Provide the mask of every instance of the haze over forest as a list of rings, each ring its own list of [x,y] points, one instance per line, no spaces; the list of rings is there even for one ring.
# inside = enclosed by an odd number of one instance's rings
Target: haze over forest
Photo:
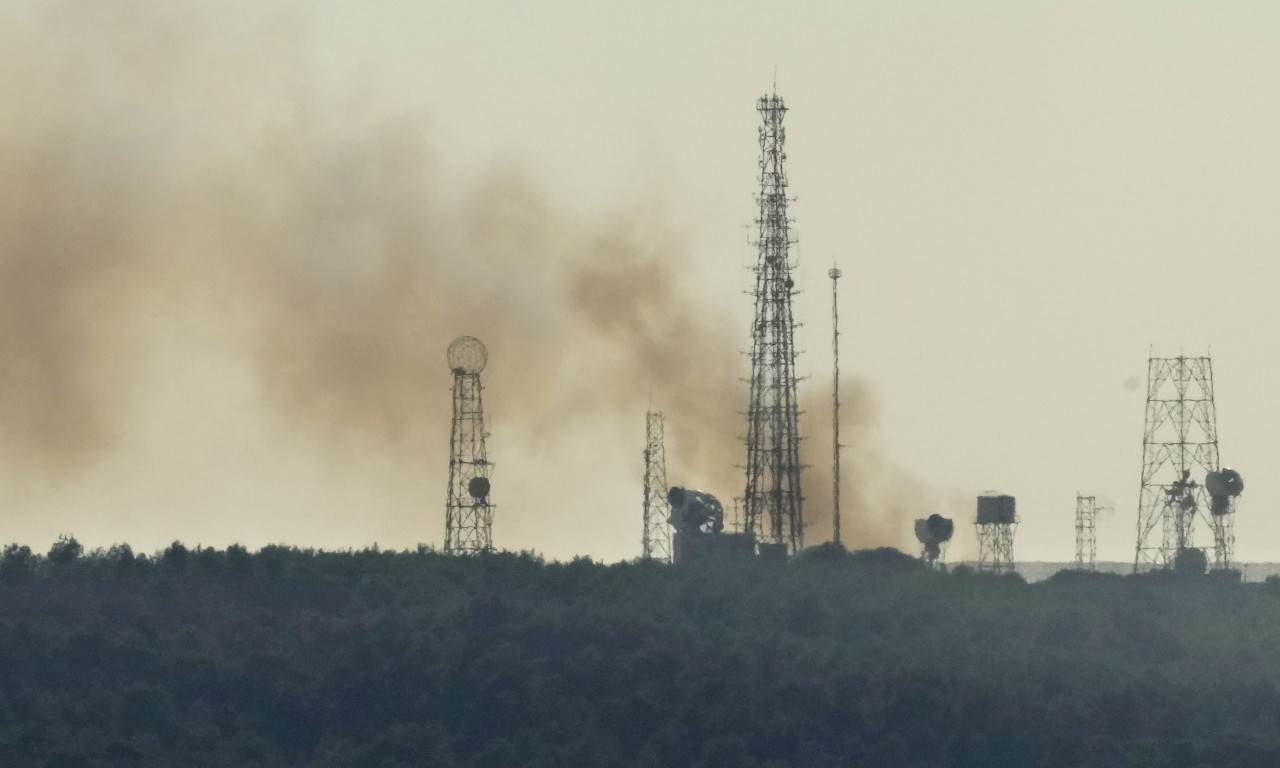
[[[1069,560],[1075,492],[1113,497],[1119,511],[1099,526],[1099,559],[1132,558],[1146,354],[1214,353],[1222,457],[1248,480],[1237,527],[1239,560],[1273,560],[1280,527],[1266,513],[1280,495],[1268,463],[1280,417],[1269,404],[1280,361],[1271,351],[1280,102],[1265,78],[1279,66],[1280,9],[1264,4],[1081,3],[1059,8],[878,3],[787,9],[764,5],[583,8],[573,3],[425,7],[235,0],[220,4],[14,0],[0,12],[0,237],[0,538],[36,545],[70,531],[91,548],[125,540],[144,550],[173,542],[409,547],[442,539],[450,381],[443,350],[459,334],[483,338],[498,547],[617,560],[638,555],[643,410],[651,403],[668,414],[668,479],[730,499],[739,493],[749,275],[757,148],[754,98],[775,86],[785,98],[798,259],[810,542],[823,540],[829,524],[829,264],[840,262],[847,537],[853,546],[910,546],[909,519],[941,511],[960,522],[953,559],[972,557],[971,497],[997,488],[1020,498],[1019,560]]]

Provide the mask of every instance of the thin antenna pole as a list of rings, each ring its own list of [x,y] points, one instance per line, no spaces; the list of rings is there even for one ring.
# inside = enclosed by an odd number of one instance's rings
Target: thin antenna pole
[[[832,281],[833,297],[832,309],[833,323],[833,467],[833,542],[841,545],[840,484],[839,400],[839,347],[838,340],[839,334],[837,290],[837,282],[843,272],[834,264],[828,273]]]

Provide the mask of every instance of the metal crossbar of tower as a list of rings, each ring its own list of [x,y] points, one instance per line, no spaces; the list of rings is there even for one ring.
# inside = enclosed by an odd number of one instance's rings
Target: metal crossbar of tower
[[[782,98],[775,93],[758,99],[757,108],[761,116],[757,234],[757,260],[753,268],[755,305],[752,331],[750,397],[748,406],[746,480],[743,502],[743,529],[762,542],[783,546],[793,553],[803,546],[804,528],[800,474],[796,363],[792,301],[797,292],[791,274],[790,247],[793,243],[788,212],[784,117],[786,109]]]
[[[661,412],[648,411],[646,415],[646,446],[644,450],[645,471],[644,480],[643,519],[644,528],[642,544],[644,558],[672,562],[672,537],[669,523],[670,505],[667,499],[667,483],[665,473],[664,418]]]
[[[1085,496],[1078,494],[1076,508],[1076,554],[1075,565],[1077,570],[1088,571],[1096,571],[1096,523],[1098,508],[1097,498],[1093,496]]]
[[[446,554],[473,554],[492,550],[492,523],[494,508],[490,498],[490,479],[492,466],[487,459],[480,373],[487,363],[487,352],[480,340],[470,337],[459,337],[448,348],[448,362],[454,376],[448,495],[446,509],[446,526],[444,550]]]
[[[1215,540],[1214,564],[1218,569],[1230,566],[1234,496],[1223,510],[1215,506],[1203,483],[1209,474],[1220,470],[1211,357],[1149,358],[1142,469],[1134,569],[1173,567],[1181,554],[1194,548],[1194,524],[1198,515],[1210,516]]]

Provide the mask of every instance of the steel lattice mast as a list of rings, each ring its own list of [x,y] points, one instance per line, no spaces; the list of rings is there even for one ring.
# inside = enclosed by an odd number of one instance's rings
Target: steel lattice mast
[[[1208,473],[1220,469],[1211,358],[1179,356],[1175,358],[1149,358],[1149,364],[1137,535],[1134,570],[1146,567],[1171,567],[1181,552],[1194,547],[1194,522],[1198,513],[1208,514],[1210,500],[1202,483]],[[1216,560],[1223,568],[1229,560],[1230,520],[1214,520]]]
[[[1098,507],[1096,496],[1083,496],[1078,493],[1076,509],[1076,570],[1089,571],[1096,571],[1096,522]]]
[[[756,106],[764,122],[759,130],[760,160],[757,231],[757,261],[753,268],[755,309],[752,330],[750,394],[748,413],[746,477],[743,528],[761,541],[785,545],[792,553],[803,546],[804,527],[800,478],[799,437],[792,300],[795,293],[789,253],[792,242],[788,212],[784,117],[787,108],[777,93],[759,98]]]
[[[670,507],[667,497],[667,483],[665,473],[664,418],[661,412],[648,411],[646,415],[646,446],[644,452],[645,467],[643,509],[644,528],[642,545],[644,558],[668,562],[672,561],[671,540],[671,530],[669,525]]]
[[[454,376],[448,495],[446,509],[445,554],[473,554],[492,550],[492,523],[494,508],[489,497],[492,466],[487,460],[480,374],[487,362],[487,352],[480,340],[470,337],[459,337],[448,348],[448,362]]]

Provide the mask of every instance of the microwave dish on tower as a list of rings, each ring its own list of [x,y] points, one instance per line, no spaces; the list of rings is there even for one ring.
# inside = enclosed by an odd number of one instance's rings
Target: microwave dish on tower
[[[940,566],[944,558],[946,546],[951,540],[954,532],[954,525],[953,521],[938,514],[932,514],[928,518],[915,520],[914,531],[917,539],[921,545],[921,559],[928,567],[936,567]]]

